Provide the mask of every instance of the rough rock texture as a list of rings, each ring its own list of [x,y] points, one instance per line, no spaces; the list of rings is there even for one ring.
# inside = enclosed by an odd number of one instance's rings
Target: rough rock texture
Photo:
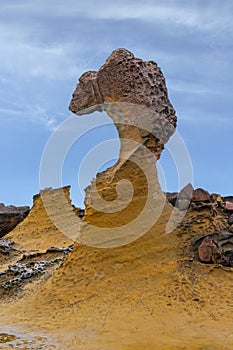
[[[228,219],[228,222],[231,226],[233,223],[233,214],[231,214]]]
[[[229,202],[233,203],[233,196],[225,196],[224,198],[223,196],[223,201],[226,202],[228,201]]]
[[[49,280],[42,286],[34,287],[33,291],[10,305],[1,304],[1,323],[11,329],[12,323],[33,331],[42,330],[55,338],[60,345],[59,349],[102,350],[198,350],[202,349],[221,350],[229,350],[233,348],[232,329],[232,285],[233,279],[232,268],[213,263],[209,264],[200,263],[197,254],[199,245],[206,236],[214,234],[214,240],[218,239],[220,232],[229,230],[228,213],[217,203],[209,203],[190,205],[185,217],[177,229],[169,234],[165,233],[168,218],[172,209],[171,205],[166,205],[158,221],[145,235],[127,245],[101,249],[75,244],[72,252]],[[117,180],[123,175],[132,180],[136,194],[133,206],[117,218],[113,216],[107,220],[107,216],[90,210],[95,192],[92,185],[87,202],[89,206],[86,210],[85,219],[100,226],[115,223],[121,224],[128,216],[132,218],[143,205],[143,201],[147,194],[144,174],[129,160],[117,168],[113,167],[98,176],[99,190],[103,195],[106,191],[106,199],[111,200],[116,194],[112,185],[118,182],[112,182],[111,174],[115,172]],[[52,225],[45,220],[45,214],[41,209],[41,203],[37,203],[43,220],[35,222],[43,227],[38,238],[45,237],[43,224]],[[180,201],[190,200],[193,189],[189,185]],[[231,236],[224,235],[220,248],[231,246]],[[83,98],[88,107],[92,94],[87,93]],[[144,215],[138,225],[141,229],[145,220],[150,219]],[[57,237],[56,227],[49,226],[55,237]],[[141,131],[138,131],[138,141],[142,138]],[[83,85],[91,91],[92,85]],[[33,219],[31,229],[35,229]],[[229,262],[233,259],[230,253]],[[26,230],[30,230],[29,224]],[[48,344],[47,349],[51,348]]]
[[[62,262],[70,251],[73,240],[68,237],[54,225],[62,221],[63,225],[69,225],[70,229],[74,220],[80,221],[78,208],[72,206],[70,198],[70,186],[57,189],[47,189],[42,191],[33,197],[33,205],[29,214],[25,219],[2,239],[0,239],[0,298],[11,297],[18,294],[20,292],[25,293],[39,278],[42,285],[45,281]]]
[[[26,206],[19,207],[13,206],[6,206],[2,203],[0,203],[0,238],[7,234],[9,232],[14,229],[14,227],[20,223],[21,221],[25,219],[28,214],[30,210],[30,207]]]
[[[165,194],[170,204],[171,203],[174,207],[176,204],[177,198],[179,193],[177,192],[166,192]]]
[[[73,112],[77,114],[83,114],[90,113],[97,110],[106,110],[109,115],[113,120],[119,133],[119,138],[124,138],[135,139],[137,142],[146,145],[158,158],[163,148],[163,143],[167,142],[170,135],[175,131],[176,121],[175,111],[168,98],[164,76],[156,63],[151,61],[147,62],[135,57],[132,53],[124,49],[116,49],[110,56],[98,72],[92,71],[85,73],[80,77],[79,82],[73,95],[69,108]],[[141,115],[140,119],[148,119],[145,123],[149,130],[143,130],[126,124],[130,122],[135,125],[138,123],[136,108]],[[120,104],[119,108],[121,112],[119,116],[118,103],[126,103],[126,105]],[[152,135],[156,133],[156,137]],[[149,119],[152,118],[152,123]],[[118,125],[119,121],[122,124]]]
[[[176,205],[179,210],[187,210],[190,204],[190,202],[192,198],[193,190],[194,190],[192,184],[189,183],[180,191],[177,198]]]
[[[137,58],[130,52],[124,49],[118,49],[113,52],[98,72],[92,71],[83,74],[80,78],[69,107],[71,111],[79,115],[95,111],[105,110],[112,119],[118,131],[121,143],[119,159],[116,165],[99,175],[86,190],[84,221],[99,227],[120,227],[135,219],[143,209],[148,198],[148,194],[157,193],[158,200],[151,199],[151,207],[159,206],[159,202],[167,200],[161,191],[155,168],[155,162],[160,156],[164,145],[175,130],[176,124],[176,118],[174,108],[169,101],[164,76],[155,62],[146,62]],[[118,185],[122,179],[127,180],[133,187],[133,197],[128,204],[128,199],[131,195],[130,190],[126,183],[122,184],[120,194]],[[149,210],[146,215],[150,216]],[[89,231],[88,236],[92,237]]]
[[[33,250],[44,251],[52,246],[67,247],[73,242],[69,237],[65,236],[54,224],[51,220],[48,213],[50,211],[53,216],[53,220],[61,218],[64,213],[62,220],[64,222],[68,221],[72,227],[72,216],[66,215],[63,208],[64,204],[61,201],[63,193],[67,201],[67,206],[69,203],[72,210],[77,211],[72,207],[69,192],[70,194],[70,186],[58,189],[47,189],[34,196],[32,209],[26,219],[22,222],[12,231],[5,236],[16,243],[18,248],[22,250]],[[45,210],[43,198],[48,198],[47,207]],[[78,215],[76,215],[77,220],[79,220]]]
[[[218,240],[220,248],[228,249],[230,239],[233,245],[232,237],[221,236],[219,241],[218,236],[213,233],[228,230],[227,216],[222,208],[217,208],[217,213],[213,213],[209,207],[203,207],[198,211],[190,207],[183,221],[177,230],[168,235],[163,233],[168,212],[164,214],[163,219],[145,235],[133,243],[113,249],[99,249],[77,245],[60,267],[42,288],[37,287],[37,292],[27,296],[10,308],[1,309],[3,324],[9,325],[10,313],[14,315],[14,323],[26,326],[33,330],[41,329],[55,335],[61,349],[100,350],[114,349],[141,350],[168,350],[197,350],[201,349],[228,350],[232,349],[232,295],[233,269],[215,264],[202,264],[195,257],[195,252],[192,248],[192,242],[196,240],[197,248],[206,235],[213,235],[214,241]],[[229,262],[233,259],[229,253]]]
[[[198,249],[199,257],[199,259],[203,262],[209,262],[207,263],[213,262],[212,259],[214,252],[217,248],[217,243],[212,239],[208,236],[205,238],[204,238]]]
[[[226,210],[231,211],[232,213],[233,209],[233,202],[227,201],[226,200],[225,206]]]
[[[98,103],[100,108],[105,108],[101,105],[105,102],[125,102],[147,107],[160,114],[172,124],[175,128],[176,124],[176,119],[175,112],[168,98],[166,86],[164,77],[160,69],[155,62],[151,61],[147,62],[135,57],[132,53],[125,49],[116,49],[110,56],[98,72],[94,71],[90,71],[85,73],[80,77],[79,82],[73,95],[69,108],[73,113],[81,114],[98,110]]]
[[[200,188],[195,189],[192,193],[192,201],[201,201],[205,202],[205,201],[209,202],[211,198],[211,197],[208,191],[205,190]]]

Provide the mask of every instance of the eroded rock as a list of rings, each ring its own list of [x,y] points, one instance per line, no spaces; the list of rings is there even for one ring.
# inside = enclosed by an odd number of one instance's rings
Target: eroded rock
[[[193,241],[194,251],[196,248],[198,260],[202,262],[210,264],[211,263],[218,264],[222,265],[226,267],[233,267],[233,234],[229,231],[219,233],[217,232],[210,235],[198,237]]]
[[[26,206],[19,207],[13,206],[6,206],[2,203],[0,203],[0,238],[7,234],[7,233],[11,231],[23,220],[24,220],[29,213],[30,209],[30,207]]]
[[[231,226],[233,223],[233,214],[231,214],[228,219],[228,222]]]
[[[229,211],[233,212],[233,202],[227,201],[226,201],[225,205],[225,209]]]
[[[46,252],[42,253],[32,253],[24,256],[14,264],[9,265],[7,269],[0,273],[0,288],[7,289],[20,286],[26,283],[35,277],[38,277],[43,274],[48,272],[50,269],[55,267],[61,264],[61,263],[72,250],[73,249],[73,245],[66,248],[53,247],[49,248]],[[6,249],[9,249],[12,242],[5,242]]]
[[[210,193],[207,191],[201,188],[199,188],[195,189],[192,193],[192,201],[199,201],[206,202],[210,202],[211,198]]]
[[[166,198],[161,190],[155,168],[155,162],[159,158],[165,144],[176,129],[176,118],[175,111],[168,98],[167,90],[164,77],[156,63],[151,61],[147,62],[135,57],[132,53],[124,49],[116,49],[97,72],[93,70],[83,74],[80,78],[70,104],[69,109],[78,115],[99,111],[106,111],[113,121],[118,131],[121,143],[119,159],[116,165],[99,175],[86,190],[84,220],[98,227],[120,227],[137,218],[144,208],[150,195],[150,208],[159,207],[162,200],[166,203]],[[133,188],[133,199],[127,202],[131,195],[128,183],[121,183],[120,191],[118,185],[122,179],[129,181]],[[155,215],[146,210],[145,214],[149,218]],[[144,216],[145,223],[148,218]]]
[[[208,263],[213,262],[212,259],[213,253],[217,248],[217,244],[211,237],[207,236],[208,237],[204,238],[198,249],[199,258],[202,262],[206,262]]]
[[[170,204],[171,203],[174,207],[176,204],[177,198],[179,193],[177,192],[166,192],[165,194]]]
[[[151,61],[147,62],[135,57],[132,53],[125,49],[116,49],[110,56],[98,72],[92,71],[83,74],[80,78],[69,107],[71,111],[79,115],[93,112],[97,110],[106,110],[108,114],[113,120],[119,133],[119,138],[133,139],[149,148],[159,158],[164,144],[175,130],[176,124],[176,118],[174,109],[168,98],[167,90],[164,77],[160,69],[155,62]],[[145,125],[150,130],[143,130],[137,127],[137,113],[141,114],[138,118],[146,120]],[[124,145],[121,145],[122,150]]]
[[[194,191],[192,184],[189,183],[180,191],[177,198],[176,205],[178,209],[184,211],[182,210],[187,210],[190,204],[192,197],[193,189]]]

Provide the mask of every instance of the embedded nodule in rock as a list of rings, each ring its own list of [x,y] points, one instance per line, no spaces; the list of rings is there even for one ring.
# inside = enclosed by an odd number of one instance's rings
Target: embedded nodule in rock
[[[175,131],[176,123],[175,111],[168,98],[167,90],[164,77],[160,69],[155,62],[150,61],[146,62],[134,56],[131,52],[124,49],[116,49],[98,71],[90,71],[82,75],[71,100],[69,109],[78,115],[90,113],[96,111],[106,111],[113,121],[118,131],[121,144],[119,159],[116,165],[99,174],[86,191],[84,220],[96,227],[105,227],[109,228],[122,226],[137,219],[143,210],[144,219],[139,222],[143,230],[143,223],[148,221],[148,217],[158,217],[167,200],[161,190],[158,179],[155,164],[163,149],[164,145]],[[152,212],[150,208],[157,208],[157,213]]]

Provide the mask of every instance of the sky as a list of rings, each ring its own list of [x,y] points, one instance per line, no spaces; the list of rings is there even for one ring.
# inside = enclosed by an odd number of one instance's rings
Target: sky
[[[233,2],[229,0],[167,0],[113,0],[86,1],[70,0],[0,0],[0,138],[1,160],[0,202],[15,205],[32,205],[32,196],[40,191],[40,167],[42,155],[49,139],[61,124],[70,119],[75,121],[77,129],[81,121],[68,110],[70,100],[80,75],[88,70],[98,70],[114,49],[123,47],[133,52],[136,57],[157,62],[165,76],[170,100],[175,108],[178,120],[177,132],[182,139],[190,156],[193,172],[193,184],[195,188],[200,187],[225,195],[233,195],[233,164],[232,160],[233,140],[233,101],[232,97],[233,85]],[[110,138],[118,138],[114,125],[108,125],[91,131],[75,142],[66,157],[62,171],[62,185],[71,184],[71,196],[74,203],[79,206],[83,206],[83,190],[95,175],[92,168],[85,167],[81,189],[78,188],[77,177],[79,167],[88,152],[96,145]],[[165,179],[163,186],[164,190],[171,191],[179,190],[177,169],[167,144],[158,164]],[[119,145],[116,141],[113,147],[112,157],[118,158]],[[90,124],[95,116],[87,115],[85,121]],[[99,113],[97,117],[106,121],[108,117]]]

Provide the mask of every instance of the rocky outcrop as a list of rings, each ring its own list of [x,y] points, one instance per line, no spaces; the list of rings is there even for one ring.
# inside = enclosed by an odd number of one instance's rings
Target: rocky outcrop
[[[195,189],[192,193],[192,201],[199,201],[206,202],[210,202],[211,198],[210,193],[207,191],[201,188],[199,188]]]
[[[213,255],[216,253],[217,249],[217,243],[210,237],[208,236],[204,238],[198,249],[198,251],[199,259],[203,262],[204,262],[208,263],[213,262]]]
[[[230,212],[226,211],[220,196],[216,194],[209,202],[198,200],[192,201],[180,226],[168,235],[165,230],[171,208],[182,214],[182,212],[166,204],[159,221],[143,236],[127,245],[100,249],[76,243],[72,251],[45,284],[32,287],[31,293],[27,290],[26,296],[9,307],[6,303],[1,305],[2,323],[7,326],[18,325],[25,328],[41,329],[58,340],[62,349],[107,349],[177,349],[192,350],[212,348],[217,349],[232,349],[232,288],[233,276],[231,266],[233,241],[229,231]],[[116,186],[122,175],[132,182],[136,193],[130,211],[121,211],[121,216],[116,217],[116,213],[100,213],[91,209],[92,201],[96,194],[93,183],[87,191],[85,219],[84,226],[89,222],[101,226],[111,226],[114,220],[119,226],[138,213],[138,209],[143,207],[143,201],[147,194],[145,173],[141,172],[132,160],[138,159],[141,151],[136,151],[136,155],[101,174],[97,176],[98,189],[102,196],[111,203],[116,196]],[[64,238],[48,220],[48,216],[44,210],[41,195],[35,198],[33,213],[22,224],[27,230],[28,241],[33,239],[33,247],[39,242],[47,240],[51,243],[52,239],[62,243]],[[42,276],[44,267],[36,263],[38,256],[31,256],[33,263],[29,265],[27,260],[21,261],[22,265],[13,264],[13,271],[4,269],[6,278],[3,282],[7,292],[10,284],[15,281],[13,275],[15,269],[27,277],[40,269]],[[45,193],[52,199],[48,201],[49,208],[53,206],[63,208],[63,204],[59,200],[59,192],[49,190]],[[190,201],[193,189],[190,184],[179,197],[179,201]],[[228,265],[220,266],[214,262],[220,261],[222,250],[228,259]],[[142,140],[141,130],[129,130],[133,139]],[[137,224],[142,231],[145,221],[151,219],[145,214]],[[17,231],[20,226],[16,227],[18,242],[22,241],[25,233]],[[84,97],[88,107],[93,96],[88,92]],[[10,241],[2,243],[4,253],[11,246]],[[101,100],[100,94],[95,86],[95,95]],[[175,193],[168,196],[174,204]],[[94,87],[87,85],[83,86],[91,91]],[[54,218],[59,216],[55,208]],[[158,155],[159,146],[153,154]],[[30,231],[38,234],[34,238]],[[202,190],[201,196],[197,199],[204,199]],[[46,349],[53,348],[47,344]],[[28,282],[27,288],[33,284]],[[124,200],[124,190],[121,194]]]
[[[140,221],[140,226],[151,218],[160,215],[151,211],[153,207],[160,211],[167,200],[161,190],[155,168],[155,164],[163,149],[164,145],[175,130],[176,124],[176,118],[174,108],[169,101],[164,76],[155,62],[146,62],[137,58],[130,52],[124,49],[118,49],[113,52],[98,72],[92,71],[83,74],[80,78],[69,107],[71,111],[78,115],[98,111],[106,111],[113,121],[118,131],[121,143],[119,159],[116,165],[97,175],[97,177],[86,190],[84,220],[90,225],[101,228],[109,228],[118,227],[118,236],[120,232],[120,227],[136,220],[143,210],[144,219]],[[109,241],[116,239],[108,231],[107,236]],[[90,232],[88,232],[89,244],[93,238]],[[126,229],[121,235],[127,236]],[[136,231],[135,227],[129,231]],[[94,242],[99,246],[100,242]],[[139,224],[135,224],[138,229]]]
[[[13,206],[6,206],[2,203],[0,203],[0,238],[7,234],[7,233],[11,231],[23,220],[24,220],[29,213],[30,209],[30,207],[26,206],[19,207]]]
[[[113,121],[118,131],[120,139],[130,139],[134,140],[139,144],[145,145],[153,153],[159,158],[164,144],[175,130],[176,124],[176,118],[174,109],[168,98],[167,90],[164,77],[160,69],[155,62],[151,61],[147,62],[135,57],[132,53],[124,49],[116,49],[110,56],[98,72],[94,71],[90,71],[83,74],[80,78],[77,86],[70,103],[69,109],[76,114],[80,115],[90,113],[96,111],[106,111]],[[124,157],[128,158],[134,150],[121,143],[121,151],[120,158]],[[144,129],[139,127],[140,122],[144,125]]]
[[[159,156],[162,148],[162,139],[166,142],[170,135],[175,131],[176,121],[175,111],[168,98],[167,90],[164,77],[160,69],[155,62],[151,61],[147,62],[135,57],[132,53],[125,49],[116,49],[110,56],[98,72],[94,71],[90,71],[83,74],[80,78],[77,86],[70,103],[69,109],[76,114],[84,114],[96,111],[106,110],[112,119],[118,129],[120,138],[131,138],[133,133],[137,140],[148,147]],[[132,107],[142,106],[146,107],[150,110],[151,116],[145,114],[147,109],[138,109],[139,112],[143,113],[140,118],[148,118],[152,116],[152,123],[147,122],[151,129],[150,131],[129,128],[128,121],[136,121],[136,110]],[[126,110],[121,113],[122,120],[120,126],[117,125],[119,115],[111,109],[117,107],[115,103],[122,103],[119,108],[124,108],[124,103],[126,103]],[[159,138],[153,141],[153,133],[155,132]]]
[[[226,201],[225,206],[226,210],[231,211],[229,212],[233,212],[233,203],[229,201]]]
[[[73,217],[78,221],[80,221],[79,216],[79,210],[72,206],[70,198],[70,185],[62,188],[54,189],[49,188],[42,191],[33,197],[33,206],[25,220],[12,231],[5,237],[10,239],[17,244],[18,249],[32,251],[44,251],[48,249],[52,246],[66,247],[73,243],[73,240],[66,236],[58,227],[60,221],[65,225],[69,224],[72,228]],[[69,206],[69,211],[65,209]]]
[[[216,233],[202,237],[201,236],[198,242],[198,237],[195,241],[199,243],[197,244],[198,248],[197,247],[198,253],[198,257],[201,262],[210,264],[210,263],[222,265],[226,267],[233,267],[233,234],[229,232],[224,232],[220,233]]]
[[[8,268],[0,273],[0,296],[2,291],[1,288],[5,289],[9,289],[18,288],[30,281],[35,277],[39,278],[41,274],[48,273],[49,268],[53,267],[57,267],[66,257],[72,250],[72,246],[65,248],[59,248],[53,247],[49,248],[46,252],[42,253],[34,253],[27,255],[25,255],[15,263],[8,266]],[[0,239],[0,249],[1,247],[1,243],[4,244],[4,243],[8,253],[10,249],[10,245],[14,243],[12,243],[3,242],[2,243]]]
[[[48,188],[33,197],[33,206],[28,215],[25,219],[2,239],[0,239],[0,300],[3,296],[8,297],[28,289],[28,282],[32,282],[40,278],[40,283],[44,283],[46,280],[63,261],[71,251],[73,240],[66,236],[64,232],[59,227],[69,226],[71,228],[74,221],[77,225],[81,220],[80,218],[82,211],[72,205],[70,197],[70,186],[56,189]]]

